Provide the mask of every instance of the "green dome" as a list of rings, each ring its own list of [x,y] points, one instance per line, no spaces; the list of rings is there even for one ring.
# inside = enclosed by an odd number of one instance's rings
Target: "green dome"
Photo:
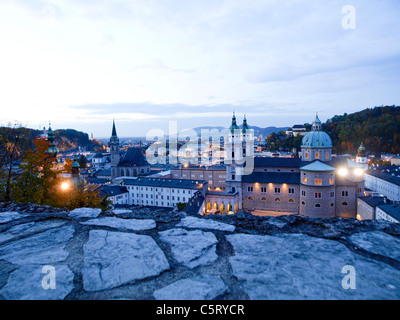
[[[231,133],[234,133],[234,130],[240,130],[240,129],[236,122],[236,118],[235,113],[233,113],[232,122],[232,123],[229,129],[230,129]]]
[[[322,131],[311,131],[304,136],[302,140],[302,148],[332,148],[332,143],[331,139],[328,134]]]

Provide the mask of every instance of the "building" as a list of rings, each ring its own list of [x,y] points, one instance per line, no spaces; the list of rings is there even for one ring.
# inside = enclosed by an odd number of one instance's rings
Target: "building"
[[[139,177],[137,176],[150,173],[150,165],[147,161],[142,152],[141,149],[132,147],[127,149],[124,155],[120,156],[119,139],[116,130],[115,121],[113,121],[112,134],[109,142],[111,165],[111,181],[118,177]]]
[[[376,219],[379,220],[386,220],[390,222],[396,223],[400,223],[400,205],[397,203],[393,204],[387,204],[379,205],[376,209]]]
[[[126,187],[122,186],[116,186],[104,185],[100,187],[100,195],[102,198],[107,197],[107,199],[111,201],[113,205],[125,205],[129,204],[129,193]]]
[[[243,159],[248,151],[246,144],[251,133],[246,130],[239,131],[235,115],[233,115],[230,130],[230,139],[244,142],[241,146],[239,143],[227,145],[226,180],[226,190],[222,192],[206,191],[205,197],[204,214],[216,208],[220,213],[232,211],[236,212],[244,210],[250,211],[281,212],[285,214],[296,213],[313,217],[330,217],[337,216],[350,218],[356,216],[357,208],[357,198],[364,195],[364,174],[363,165],[345,158],[332,158],[332,143],[329,135],[322,131],[321,122],[317,115],[312,126],[312,130],[304,135],[300,154],[301,158],[254,157],[254,169],[248,174],[243,174],[245,165],[231,160],[236,158]]]
[[[385,197],[377,196],[367,196],[363,197],[359,197],[357,201],[357,219],[360,220],[372,220],[376,219],[376,210],[377,206],[382,205],[386,203],[386,199]]]
[[[365,166],[363,167],[366,169],[368,169],[368,159],[366,153],[365,147],[364,146],[362,142],[358,150],[358,152],[356,158],[356,162],[361,164]]]
[[[400,166],[400,157],[398,154],[397,156],[393,156],[390,161],[391,161],[391,165],[394,166]]]
[[[128,200],[128,204],[133,205],[155,206],[160,207],[168,207],[172,208],[177,206],[177,203],[188,203],[195,193],[199,191],[204,195],[207,185],[206,181],[197,180],[169,179],[144,177],[140,177],[136,179],[129,179],[122,181],[121,185],[127,188],[129,195]]]
[[[381,172],[377,170],[368,170],[365,174],[365,187],[386,197],[390,200],[395,201],[400,201],[400,178],[399,173],[395,173]]]

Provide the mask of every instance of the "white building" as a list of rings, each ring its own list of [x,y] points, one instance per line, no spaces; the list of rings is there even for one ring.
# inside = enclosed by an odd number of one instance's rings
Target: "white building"
[[[113,203],[113,205],[127,205],[129,200],[129,194],[127,190],[127,188],[119,186],[104,186],[104,185],[100,187],[100,196],[105,197]]]
[[[368,170],[364,175],[365,183],[365,187],[386,197],[390,200],[395,201],[400,201],[400,177],[395,174],[381,172],[374,170]]]
[[[383,204],[385,205],[381,205],[376,208],[376,219],[380,219],[395,223],[400,223],[400,206],[397,204]]]
[[[126,187],[129,193],[129,197],[128,204],[133,205],[155,206],[160,207],[176,207],[177,203],[188,203],[195,193],[200,190],[203,195],[207,187],[207,181],[176,179],[140,177],[134,180],[123,180],[122,185]]]

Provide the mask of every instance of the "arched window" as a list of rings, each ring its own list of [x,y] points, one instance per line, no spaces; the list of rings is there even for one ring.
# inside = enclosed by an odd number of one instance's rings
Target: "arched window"
[[[266,198],[264,197],[261,198],[262,201],[266,201]]]
[[[290,204],[291,203],[294,203],[294,199],[289,199]]]
[[[330,206],[333,207],[334,205],[334,203],[331,203]]]
[[[305,201],[302,201],[302,205],[305,206],[306,205]]]
[[[305,156],[307,159],[308,157],[308,153],[306,151]]]
[[[275,202],[280,202],[280,198],[275,198]]]
[[[316,204],[315,205],[316,208],[320,208],[321,206],[322,205],[318,203]]]
[[[343,202],[342,205],[343,206],[347,206],[349,204],[347,202]]]
[[[329,157],[329,152],[326,152],[326,159],[330,158]]]
[[[307,178],[305,177],[304,176],[302,182],[303,180],[303,184],[307,184]]]
[[[253,200],[253,197],[249,196],[251,197],[248,197],[248,200]]]

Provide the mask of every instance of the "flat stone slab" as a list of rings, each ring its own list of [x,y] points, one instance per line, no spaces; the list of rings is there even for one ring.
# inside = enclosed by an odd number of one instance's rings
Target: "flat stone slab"
[[[217,276],[205,275],[179,280],[165,287],[154,292],[154,297],[158,300],[210,300],[214,299],[228,291],[228,287],[224,283],[220,277]]]
[[[42,282],[49,284],[48,280],[44,278],[50,276],[50,273],[40,265],[28,265],[11,272],[7,284],[0,290],[0,294],[6,299],[13,300],[62,300],[71,292],[74,287],[73,281],[74,275],[70,269],[65,265],[54,265],[55,276],[54,280],[55,286],[54,290],[45,286],[42,286]]]
[[[348,238],[352,243],[361,248],[372,253],[381,255],[400,261],[400,239],[379,231],[372,232],[366,232],[358,233],[353,235]]]
[[[93,208],[79,208],[70,212],[69,215],[70,217],[79,218],[96,218],[99,216],[102,211],[101,209]]]
[[[214,220],[208,219],[204,219],[193,217],[185,217],[176,225],[179,227],[184,227],[194,229],[204,229],[215,230],[232,232],[235,230],[235,226],[228,224],[222,223]]]
[[[169,244],[170,245],[172,254],[177,261],[190,268],[194,268],[198,266],[211,264],[215,262],[218,257],[216,253],[216,245],[218,241],[213,233],[199,230],[188,231],[180,228],[159,232],[160,240]]]
[[[0,212],[0,224],[2,224],[15,220],[23,218],[29,216],[28,214],[21,214],[18,212]]]
[[[238,279],[244,290],[251,299],[277,299],[281,300],[290,299],[320,299],[324,300],[337,299],[400,299],[400,271],[383,263],[365,258],[352,252],[342,244],[336,241],[310,237],[302,234],[283,234],[275,236],[261,235],[233,234],[227,236],[227,240],[232,244],[235,254],[229,258],[234,274]],[[343,289],[342,282],[344,277],[349,275],[348,271],[342,273],[344,267],[349,265],[354,267],[356,289]]]
[[[45,220],[47,221],[31,222],[17,225],[2,233],[0,233],[0,244],[10,239],[37,233],[50,229],[62,226],[66,223],[65,221],[51,220]]]
[[[64,226],[48,230],[41,233],[37,234],[5,244],[0,247],[0,260],[5,260],[11,263],[21,265],[34,264],[45,265],[63,261],[67,258],[68,252],[64,250],[68,242],[73,236],[75,230],[73,226]]]
[[[97,291],[112,288],[134,280],[138,280],[158,275],[162,272],[170,268],[169,264],[164,254],[153,239],[149,236],[133,234],[133,233],[114,232],[102,230],[91,230],[89,234],[89,239],[84,246],[84,265],[82,270],[84,289],[87,291]]]
[[[125,219],[113,217],[103,217],[105,218],[93,219],[89,220],[85,222],[81,222],[81,224],[88,225],[106,226],[122,230],[127,230],[136,231],[147,230],[155,228],[156,224],[154,220],[150,219]]]

